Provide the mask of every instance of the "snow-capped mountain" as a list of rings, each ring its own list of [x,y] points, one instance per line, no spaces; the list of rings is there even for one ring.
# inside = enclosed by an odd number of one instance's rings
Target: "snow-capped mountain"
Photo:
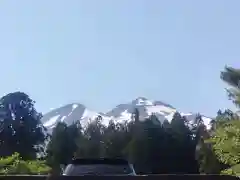
[[[90,121],[95,119],[100,116],[102,117],[102,123],[107,125],[110,120],[114,120],[116,122],[130,121],[132,118],[132,114],[136,108],[139,110],[140,120],[144,120],[151,115],[154,114],[156,115],[161,123],[166,120],[170,122],[173,116],[177,109],[170,105],[160,101],[153,101],[143,97],[140,97],[130,102],[125,104],[120,104],[114,108],[110,111],[105,113],[98,113],[87,108],[84,105],[77,103],[68,104],[59,108],[52,110],[44,115],[41,121],[46,128],[51,131],[52,127],[53,129],[57,123],[63,121],[69,125],[76,121],[81,121],[82,126],[86,126]],[[195,119],[197,114],[191,113],[184,113],[180,112],[181,115],[186,117],[189,123],[190,124],[194,124]],[[202,116],[203,123],[205,124],[207,128],[210,128],[210,123],[212,119],[204,116]]]

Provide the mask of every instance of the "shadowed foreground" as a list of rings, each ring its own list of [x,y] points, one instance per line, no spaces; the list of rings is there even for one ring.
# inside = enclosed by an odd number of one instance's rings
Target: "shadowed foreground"
[[[75,176],[70,177],[64,176],[40,176],[42,175],[31,176],[25,175],[27,176],[0,176],[0,179],[3,180],[15,180],[19,178],[19,179],[26,180],[58,180],[56,179],[61,180],[77,179],[81,178],[81,180],[92,178],[96,179],[112,180],[112,179],[117,180],[115,179],[124,180],[134,180],[132,179],[139,180],[171,180],[178,180],[182,179],[187,180],[214,180],[212,179],[221,180],[232,180],[239,179],[238,177],[223,175],[154,175],[134,176],[89,176],[81,176],[83,177]]]

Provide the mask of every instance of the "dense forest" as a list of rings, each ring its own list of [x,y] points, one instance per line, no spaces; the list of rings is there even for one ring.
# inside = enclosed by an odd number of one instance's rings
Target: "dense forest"
[[[62,122],[58,123],[50,136],[41,123],[42,114],[37,112],[34,106],[35,102],[26,94],[22,92],[16,92],[8,94],[0,99],[0,156],[3,157],[0,161],[0,173],[27,173],[35,173],[47,172],[51,169],[56,172],[60,172],[60,165],[66,164],[74,157],[78,157],[82,158],[87,157],[96,158],[101,157],[126,158],[133,164],[138,174],[231,174],[235,175],[240,173],[240,124],[238,112],[233,112],[228,109],[217,112],[216,118],[213,119],[211,129],[207,130],[203,123],[200,114],[195,120],[195,126],[191,128],[187,125],[186,119],[176,112],[171,122],[166,121],[161,125],[156,116],[152,115],[143,122],[139,120],[139,113],[137,108],[133,114],[132,121],[127,123],[115,123],[111,120],[107,126],[103,126],[100,116],[84,129],[78,121],[69,126]],[[238,108],[240,105],[240,70],[229,67],[226,67],[221,74],[221,79],[231,87],[227,91],[229,98]]]

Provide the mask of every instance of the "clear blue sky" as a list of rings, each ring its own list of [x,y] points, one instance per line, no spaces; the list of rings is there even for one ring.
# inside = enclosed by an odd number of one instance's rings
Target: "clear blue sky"
[[[139,96],[144,96],[152,99],[164,101],[185,112],[191,111],[203,113],[207,115],[215,115],[219,108],[234,107],[227,99],[224,87],[227,87],[219,78],[220,72],[226,64],[240,68],[240,27],[239,23],[240,15],[240,0],[204,0],[198,1],[188,0],[51,0],[0,0],[0,51],[1,81],[0,95],[18,90],[26,92],[37,102],[36,106],[39,111],[45,112],[62,104],[73,102],[83,103],[92,110],[105,111],[117,105],[131,100]]]

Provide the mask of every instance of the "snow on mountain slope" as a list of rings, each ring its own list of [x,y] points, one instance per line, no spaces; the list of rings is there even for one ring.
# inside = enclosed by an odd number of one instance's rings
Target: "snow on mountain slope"
[[[117,106],[110,111],[105,113],[98,113],[87,109],[84,105],[77,103],[68,104],[59,108],[53,110],[45,114],[41,120],[43,124],[46,128],[50,130],[56,126],[57,122],[63,121],[69,125],[76,121],[80,121],[83,126],[86,126],[89,121],[93,120],[101,115],[103,124],[107,125],[110,120],[114,120],[116,122],[130,121],[132,118],[132,114],[136,108],[139,110],[140,120],[143,120],[148,117],[152,114],[156,115],[162,124],[164,120],[171,121],[174,114],[177,110],[172,106],[163,102],[159,101],[152,101],[144,97],[140,97],[130,102],[125,104],[121,104]],[[181,115],[186,117],[186,118],[190,124],[193,124],[197,114],[189,113],[180,113]],[[210,124],[211,118],[206,117],[202,116],[203,121],[206,126],[209,130]]]
[[[72,124],[74,122],[79,120],[84,127],[87,123],[88,123],[90,119],[94,119],[101,114],[91,111],[84,106],[84,105],[76,103],[71,103],[73,104],[68,104],[59,108],[53,110],[45,114],[41,120],[44,126],[50,129],[54,128],[57,123],[60,122],[64,122],[68,125]]]

